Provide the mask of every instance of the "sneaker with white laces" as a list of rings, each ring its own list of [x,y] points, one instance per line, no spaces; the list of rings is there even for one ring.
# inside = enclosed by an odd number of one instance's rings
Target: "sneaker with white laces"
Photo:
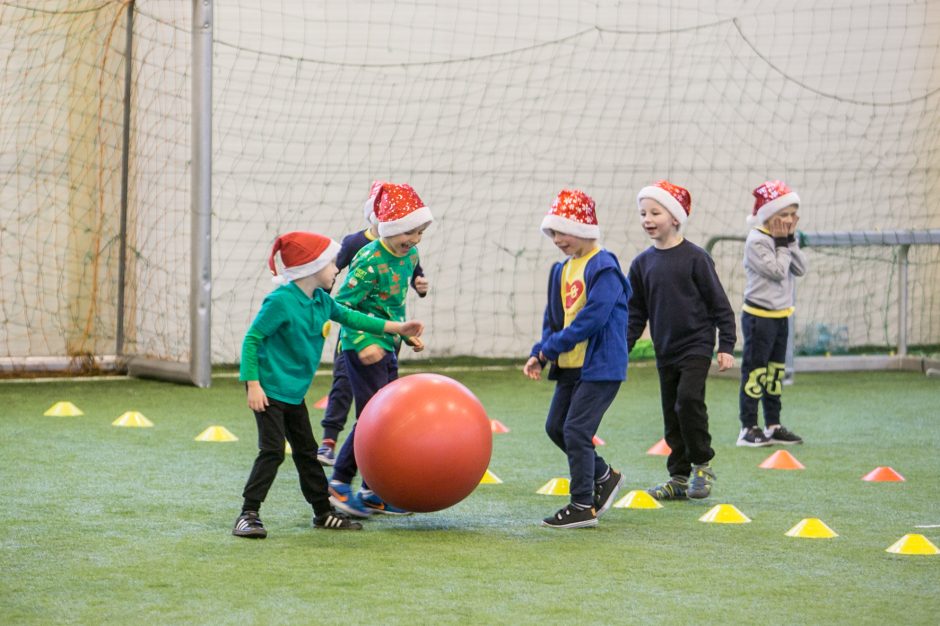
[[[339,511],[330,511],[320,515],[313,516],[313,527],[332,530],[361,530],[363,527],[361,523],[351,520],[349,516]]]
[[[625,476],[611,468],[607,479],[595,485],[594,498],[594,503],[596,514],[598,518],[604,514],[612,505],[617,495],[625,483]]]
[[[803,443],[803,439],[799,436],[781,425],[777,425],[767,428],[764,432],[765,437],[773,444],[791,445]]]
[[[709,464],[693,465],[691,474],[691,478],[687,492],[688,498],[699,499],[705,498],[709,496],[714,482],[716,478],[714,471]]]
[[[257,511],[243,511],[236,521],[232,533],[235,536],[254,539],[266,539],[267,533],[259,516]]]
[[[365,508],[373,513],[403,516],[412,514],[412,512],[395,506],[385,501],[371,490],[360,490],[358,494],[359,500]]]
[[[350,485],[336,480],[330,480],[329,484],[330,502],[337,509],[350,516],[363,519],[367,518],[371,515],[371,511],[364,506],[359,495],[353,493]]]
[[[757,425],[741,429],[736,445],[738,446],[753,447],[764,447],[772,445],[772,442],[766,437],[764,433]]]
[[[645,492],[657,500],[684,500],[688,498],[688,489],[689,487],[688,480],[683,477],[679,477],[673,476],[667,481],[646,490]]]
[[[333,466],[335,463],[335,456],[334,447],[324,444],[319,447],[317,451],[317,459],[320,464],[324,466]]]
[[[577,507],[572,504],[568,504],[553,515],[543,519],[542,524],[544,526],[562,529],[570,529],[597,526],[598,521],[594,507],[583,508]]]

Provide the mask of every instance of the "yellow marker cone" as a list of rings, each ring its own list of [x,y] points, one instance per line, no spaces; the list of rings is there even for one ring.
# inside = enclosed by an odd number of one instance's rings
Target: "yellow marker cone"
[[[44,416],[80,416],[84,414],[77,406],[70,402],[66,401],[61,401],[54,404],[44,412]]]
[[[570,495],[570,483],[568,478],[553,478],[539,489],[535,492],[542,495],[556,495],[563,496]]]
[[[619,500],[613,504],[613,508],[648,509],[659,509],[664,507],[650,495],[644,491],[638,490],[632,490]]]
[[[748,523],[752,521],[734,506],[729,504],[721,504],[715,506],[700,518],[699,521],[710,523],[737,524]]]
[[[487,469],[485,473],[481,479],[479,484],[501,484],[504,482],[502,480],[488,469]]]
[[[285,441],[285,454],[290,455],[292,455],[292,449],[289,443],[290,442]]]
[[[907,534],[900,539],[886,550],[886,552],[898,554],[911,555],[937,555],[940,551],[937,547],[924,536],[920,534]]]
[[[818,518],[806,518],[785,533],[788,537],[811,538],[833,538],[839,535]]]
[[[124,427],[153,427],[154,423],[142,414],[136,411],[128,411],[123,414],[112,423],[113,426]]]
[[[229,442],[238,441],[238,438],[224,427],[222,426],[210,426],[195,438],[196,441],[209,442]]]

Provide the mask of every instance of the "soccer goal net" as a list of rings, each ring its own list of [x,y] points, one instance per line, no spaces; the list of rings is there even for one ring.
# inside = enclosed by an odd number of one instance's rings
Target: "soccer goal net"
[[[243,334],[271,285],[264,261],[278,233],[304,228],[339,238],[365,226],[360,209],[374,179],[411,184],[436,216],[419,249],[432,293],[408,303],[411,314],[427,322],[427,356],[524,357],[540,330],[548,267],[561,256],[537,228],[556,193],[564,187],[580,187],[597,202],[603,244],[626,266],[648,243],[638,223],[634,197],[640,188],[662,177],[689,188],[694,204],[685,235],[700,246],[713,237],[744,235],[754,187],[768,179],[785,179],[802,197],[800,230],[812,232],[940,229],[940,3],[811,1],[760,3],[697,0],[547,3],[523,0],[430,3],[409,1],[197,0],[212,7],[212,102],[211,361],[238,362]],[[5,360],[133,354],[179,362],[191,359],[192,31],[195,3],[148,0],[0,1],[0,352]],[[798,283],[797,331],[806,349],[891,349],[898,340],[897,247],[850,246],[808,248],[811,272]],[[940,254],[937,246],[914,246],[907,252],[910,311],[905,334],[911,347],[940,345]],[[735,309],[743,303],[742,243],[724,239],[711,251]]]

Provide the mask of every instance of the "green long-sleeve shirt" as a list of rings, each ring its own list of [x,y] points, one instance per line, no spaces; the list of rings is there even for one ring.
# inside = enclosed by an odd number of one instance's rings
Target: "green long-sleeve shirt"
[[[337,303],[329,294],[321,289],[315,289],[311,298],[292,282],[271,292],[264,300],[243,341],[240,368],[240,381],[258,380],[267,396],[289,404],[301,404],[312,381],[320,361],[325,338],[329,331],[329,319],[340,324],[372,333],[383,333],[385,321],[350,309]]]
[[[335,301],[358,311],[391,321],[405,321],[405,302],[409,281],[419,260],[417,249],[412,247],[405,256],[398,256],[391,252],[380,239],[365,245],[354,257],[345,280],[338,291]],[[398,336],[386,333],[373,333],[367,330],[363,331],[344,325],[340,333],[341,349],[359,351],[370,345],[378,345],[388,351],[395,350]]]

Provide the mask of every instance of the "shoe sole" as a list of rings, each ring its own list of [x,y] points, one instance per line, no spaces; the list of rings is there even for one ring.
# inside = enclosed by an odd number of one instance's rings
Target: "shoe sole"
[[[771,446],[774,444],[769,441],[765,442],[757,443],[748,442],[743,440],[738,440],[736,444],[739,447],[766,447]]]
[[[233,530],[232,532],[233,536],[250,539],[265,539],[267,535],[266,531],[261,532],[253,531],[239,531]]]
[[[414,514],[412,511],[394,511],[386,509],[380,508],[376,508],[366,505],[366,509],[370,511],[373,514],[397,516],[406,516]]]
[[[335,508],[352,517],[360,519],[366,519],[371,516],[371,511],[362,511],[355,508],[340,500],[334,496],[331,495],[329,499],[331,503]]]
[[[785,445],[798,445],[803,443],[803,441],[802,440],[798,441],[788,441],[776,440],[772,440],[769,445],[776,445],[774,444]]]
[[[706,490],[704,493],[694,492],[690,489],[687,493],[687,497],[691,499],[702,499],[706,498],[710,496],[710,489]]]
[[[615,501],[616,497],[623,487],[625,483],[625,476],[621,473],[620,478],[604,505],[596,511],[597,518],[600,518],[605,512],[609,510]]]
[[[557,529],[573,529],[591,527],[595,527],[599,524],[597,518],[563,525],[553,524],[543,520],[541,523],[542,526]]]
[[[329,466],[331,467],[335,465],[335,459],[329,459],[322,457],[318,456],[317,459],[321,466]]]

